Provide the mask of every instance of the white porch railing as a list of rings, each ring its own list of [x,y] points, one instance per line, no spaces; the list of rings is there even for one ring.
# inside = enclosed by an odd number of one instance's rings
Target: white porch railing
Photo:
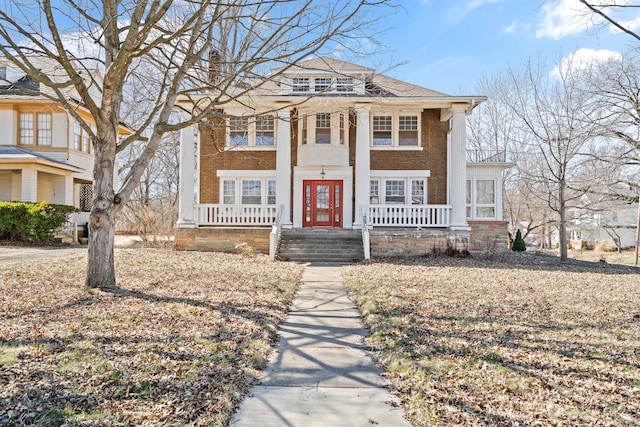
[[[425,206],[407,205],[381,205],[379,206],[369,206],[367,218],[368,216],[369,225],[373,226],[392,227],[448,227],[450,223],[451,205],[429,205]]]
[[[278,205],[276,219],[272,226],[272,230],[270,233],[270,239],[269,256],[271,262],[275,261],[275,257],[281,235],[281,228],[282,218],[284,207],[283,205]]]
[[[362,232],[363,252],[365,261],[371,259],[370,252],[370,239],[368,223],[367,214],[367,209],[363,207],[362,212],[362,224],[361,228]]]
[[[247,226],[272,226],[276,220],[277,206],[273,205],[231,205],[209,204],[195,204],[195,220],[198,226],[212,225]]]

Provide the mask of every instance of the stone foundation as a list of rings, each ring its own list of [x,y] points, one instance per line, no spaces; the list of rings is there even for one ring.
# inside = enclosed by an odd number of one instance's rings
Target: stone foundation
[[[468,221],[472,230],[469,250],[474,251],[502,252],[510,250],[508,232],[508,223],[505,221]]]
[[[434,248],[437,250],[446,250],[448,246],[449,242],[454,249],[462,250],[469,249],[470,232],[466,231],[454,231],[443,229],[426,229],[422,230],[410,229],[381,229],[379,228],[370,230],[370,240],[371,254],[372,258],[381,257],[397,257],[424,256],[433,252]]]
[[[175,247],[177,250],[198,251],[236,252],[236,246],[245,243],[252,247],[256,253],[269,254],[269,238],[271,227],[201,227],[197,228],[176,228],[175,233]]]

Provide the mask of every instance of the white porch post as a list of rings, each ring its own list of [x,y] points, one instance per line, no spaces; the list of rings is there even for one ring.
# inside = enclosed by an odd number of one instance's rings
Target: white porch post
[[[21,200],[25,202],[38,202],[37,197],[37,177],[38,171],[33,167],[29,166],[21,169]]]
[[[362,227],[362,208],[369,205],[370,179],[370,113],[368,107],[357,108],[356,142],[355,179],[355,216],[354,227]]]
[[[450,228],[453,230],[471,230],[466,219],[466,108],[463,106],[454,106],[451,107],[452,115],[451,143],[450,182],[450,201],[452,208],[450,222]]]
[[[176,228],[195,228],[196,224],[194,220],[194,178],[195,130],[192,125],[181,130],[180,149],[179,191],[179,217],[176,224]]]
[[[290,112],[288,108],[278,112],[277,136],[276,147],[276,205],[283,205],[282,222],[283,225],[288,226],[292,225],[291,216],[291,145]]]

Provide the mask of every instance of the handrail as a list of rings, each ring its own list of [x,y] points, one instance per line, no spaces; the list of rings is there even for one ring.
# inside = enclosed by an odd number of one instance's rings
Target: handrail
[[[275,261],[275,257],[278,246],[280,241],[281,233],[281,226],[284,207],[283,205],[278,205],[275,220],[270,233],[269,245],[269,258],[271,262]]]
[[[370,253],[370,242],[369,229],[367,217],[367,213],[368,209],[366,208],[362,208],[362,223],[361,227],[362,233],[363,251],[365,260],[369,260],[371,258]]]

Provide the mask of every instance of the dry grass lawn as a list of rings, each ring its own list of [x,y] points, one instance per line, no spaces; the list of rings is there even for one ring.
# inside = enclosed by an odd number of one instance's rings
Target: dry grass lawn
[[[0,425],[76,426],[183,425],[224,425],[266,361],[277,337],[275,326],[285,318],[303,269],[297,264],[269,263],[266,257],[247,258],[223,254],[174,252],[170,250],[137,249],[116,251],[116,267],[119,285],[125,290],[118,294],[83,290],[86,257],[79,256],[0,265]]]
[[[392,384],[392,390],[402,398],[407,413],[414,426],[451,425],[474,426],[640,426],[640,270],[596,263],[586,267],[575,261],[560,267],[554,259],[524,255],[507,260],[467,259],[423,259],[410,264],[380,262],[346,267],[343,272],[349,289],[356,299],[372,334],[370,338]]]

